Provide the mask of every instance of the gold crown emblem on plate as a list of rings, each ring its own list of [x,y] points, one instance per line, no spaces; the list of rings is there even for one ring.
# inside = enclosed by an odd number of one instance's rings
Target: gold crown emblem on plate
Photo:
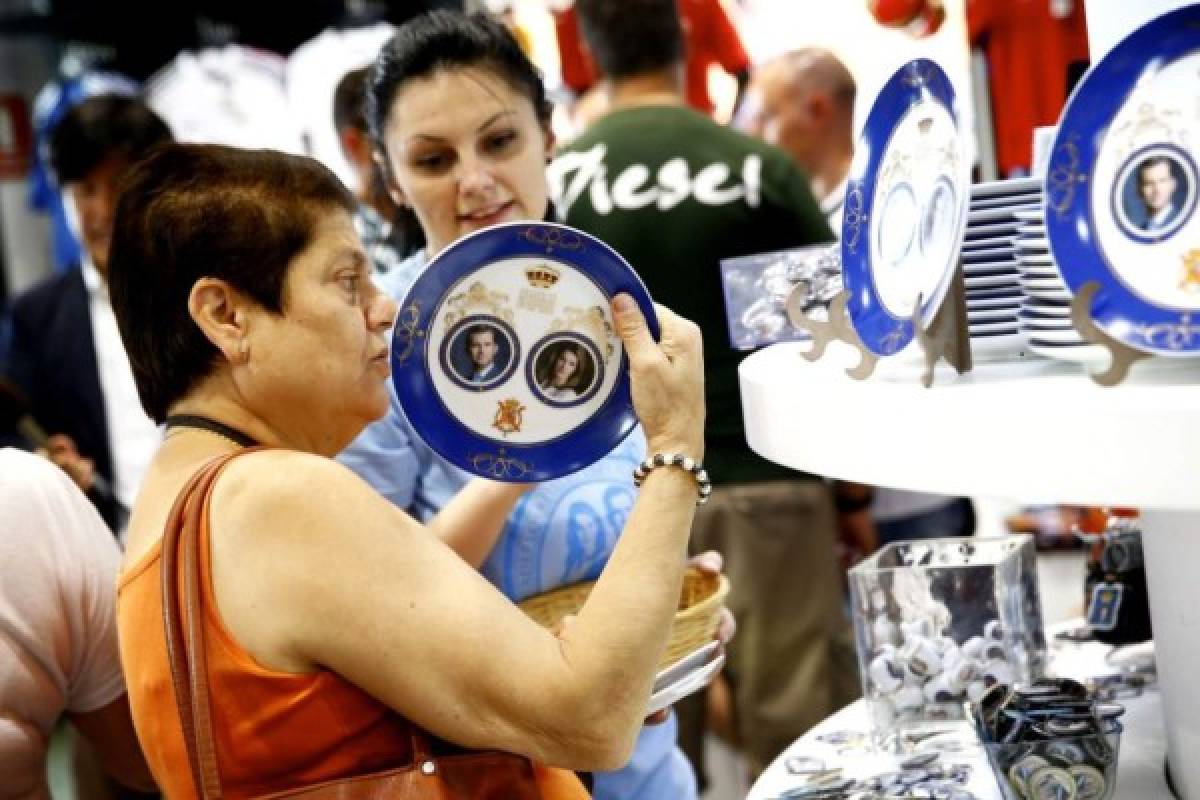
[[[602,352],[604,361],[608,362],[613,354],[614,348],[611,340],[615,335],[604,309],[599,306],[593,306],[589,308],[565,307],[563,318],[552,320],[548,332],[569,331],[581,334],[590,340]]]
[[[1182,256],[1183,268],[1183,275],[1178,288],[1188,291],[1200,291],[1200,248],[1193,248]]]
[[[449,297],[446,303],[445,325],[452,326],[460,320],[472,315],[481,314],[497,317],[511,324],[515,318],[511,306],[511,299],[507,293],[488,289],[482,281],[476,281],[469,286],[466,291]]]
[[[525,269],[525,276],[528,283],[535,288],[544,289],[548,289],[554,286],[560,278],[560,271],[547,264],[540,264]]]

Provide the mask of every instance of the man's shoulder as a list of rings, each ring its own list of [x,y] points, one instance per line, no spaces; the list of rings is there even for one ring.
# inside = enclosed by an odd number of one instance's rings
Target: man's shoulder
[[[87,304],[83,302],[82,314],[77,315],[70,310],[69,303],[79,304],[75,296],[85,297],[86,293],[81,274],[76,266],[67,271],[46,277],[16,296],[11,303],[11,316],[18,326],[25,326],[43,335],[47,333],[47,328],[56,324],[56,320],[65,319],[87,325]]]
[[[12,303],[14,312],[18,310],[29,311],[56,305],[66,296],[66,291],[76,283],[82,283],[82,277],[79,269],[76,265],[68,270],[45,277],[20,293],[14,298]]]
[[[613,111],[596,121],[575,139],[563,146],[560,153],[573,154],[592,152],[599,145],[604,145],[614,156],[625,152],[640,153],[657,149],[664,157],[685,156],[694,153],[720,157],[726,159],[741,159],[751,155],[759,156],[770,169],[795,169],[790,159],[782,150],[716,121],[688,106],[646,106]]]

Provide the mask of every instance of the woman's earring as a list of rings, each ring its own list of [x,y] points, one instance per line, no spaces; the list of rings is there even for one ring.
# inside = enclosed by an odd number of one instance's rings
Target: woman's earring
[[[239,343],[236,359],[234,363],[239,366],[247,364],[249,361],[250,345],[247,339],[241,339]]]

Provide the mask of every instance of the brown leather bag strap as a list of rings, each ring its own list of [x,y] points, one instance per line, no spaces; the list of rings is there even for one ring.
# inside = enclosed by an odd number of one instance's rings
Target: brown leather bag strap
[[[187,483],[175,501],[165,527],[161,543],[162,599],[167,649],[175,697],[197,796],[203,800],[220,800],[221,790],[211,720],[200,595],[199,536],[202,515],[217,475],[231,459],[252,449],[245,449],[209,460]],[[179,585],[179,551],[183,548],[183,586]]]
[[[220,800],[222,793],[217,761],[205,657],[200,560],[202,518],[219,472],[236,456],[262,448],[248,448],[210,460],[188,481],[173,505],[162,537],[162,596],[167,648],[175,696],[196,794],[200,800]],[[405,720],[411,739],[413,763],[408,767],[334,781],[310,789],[290,790],[269,797],[358,798],[408,797],[446,799],[450,796],[438,777],[443,769],[435,761],[431,740],[420,727]],[[523,758],[492,752],[480,752],[451,758],[460,771],[468,758],[479,761],[478,773],[473,776],[480,786],[490,786],[488,797],[500,796],[494,791],[510,785],[487,784],[499,758],[529,762]],[[502,796],[531,800],[543,796],[536,783],[523,778]],[[420,774],[426,783],[418,785],[411,781],[414,774]]]

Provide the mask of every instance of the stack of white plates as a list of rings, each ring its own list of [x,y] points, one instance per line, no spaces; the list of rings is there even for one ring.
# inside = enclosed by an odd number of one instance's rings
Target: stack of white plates
[[[1023,297],[1016,242],[1017,232],[1021,222],[1016,213],[1041,207],[1041,182],[1037,179],[1017,179],[976,184],[972,186],[966,233],[961,255],[965,278],[968,325],[974,354],[993,358],[1019,356],[1025,341],[1020,335],[1018,315]]]
[[[1071,293],[1062,278],[1050,251],[1046,231],[1043,208],[1020,210],[1016,215],[1020,223],[1015,239],[1020,282],[1023,297],[1018,314],[1018,326],[1031,352],[1050,358],[1066,360],[1091,360],[1093,348],[1085,343],[1073,326],[1070,317]]]

